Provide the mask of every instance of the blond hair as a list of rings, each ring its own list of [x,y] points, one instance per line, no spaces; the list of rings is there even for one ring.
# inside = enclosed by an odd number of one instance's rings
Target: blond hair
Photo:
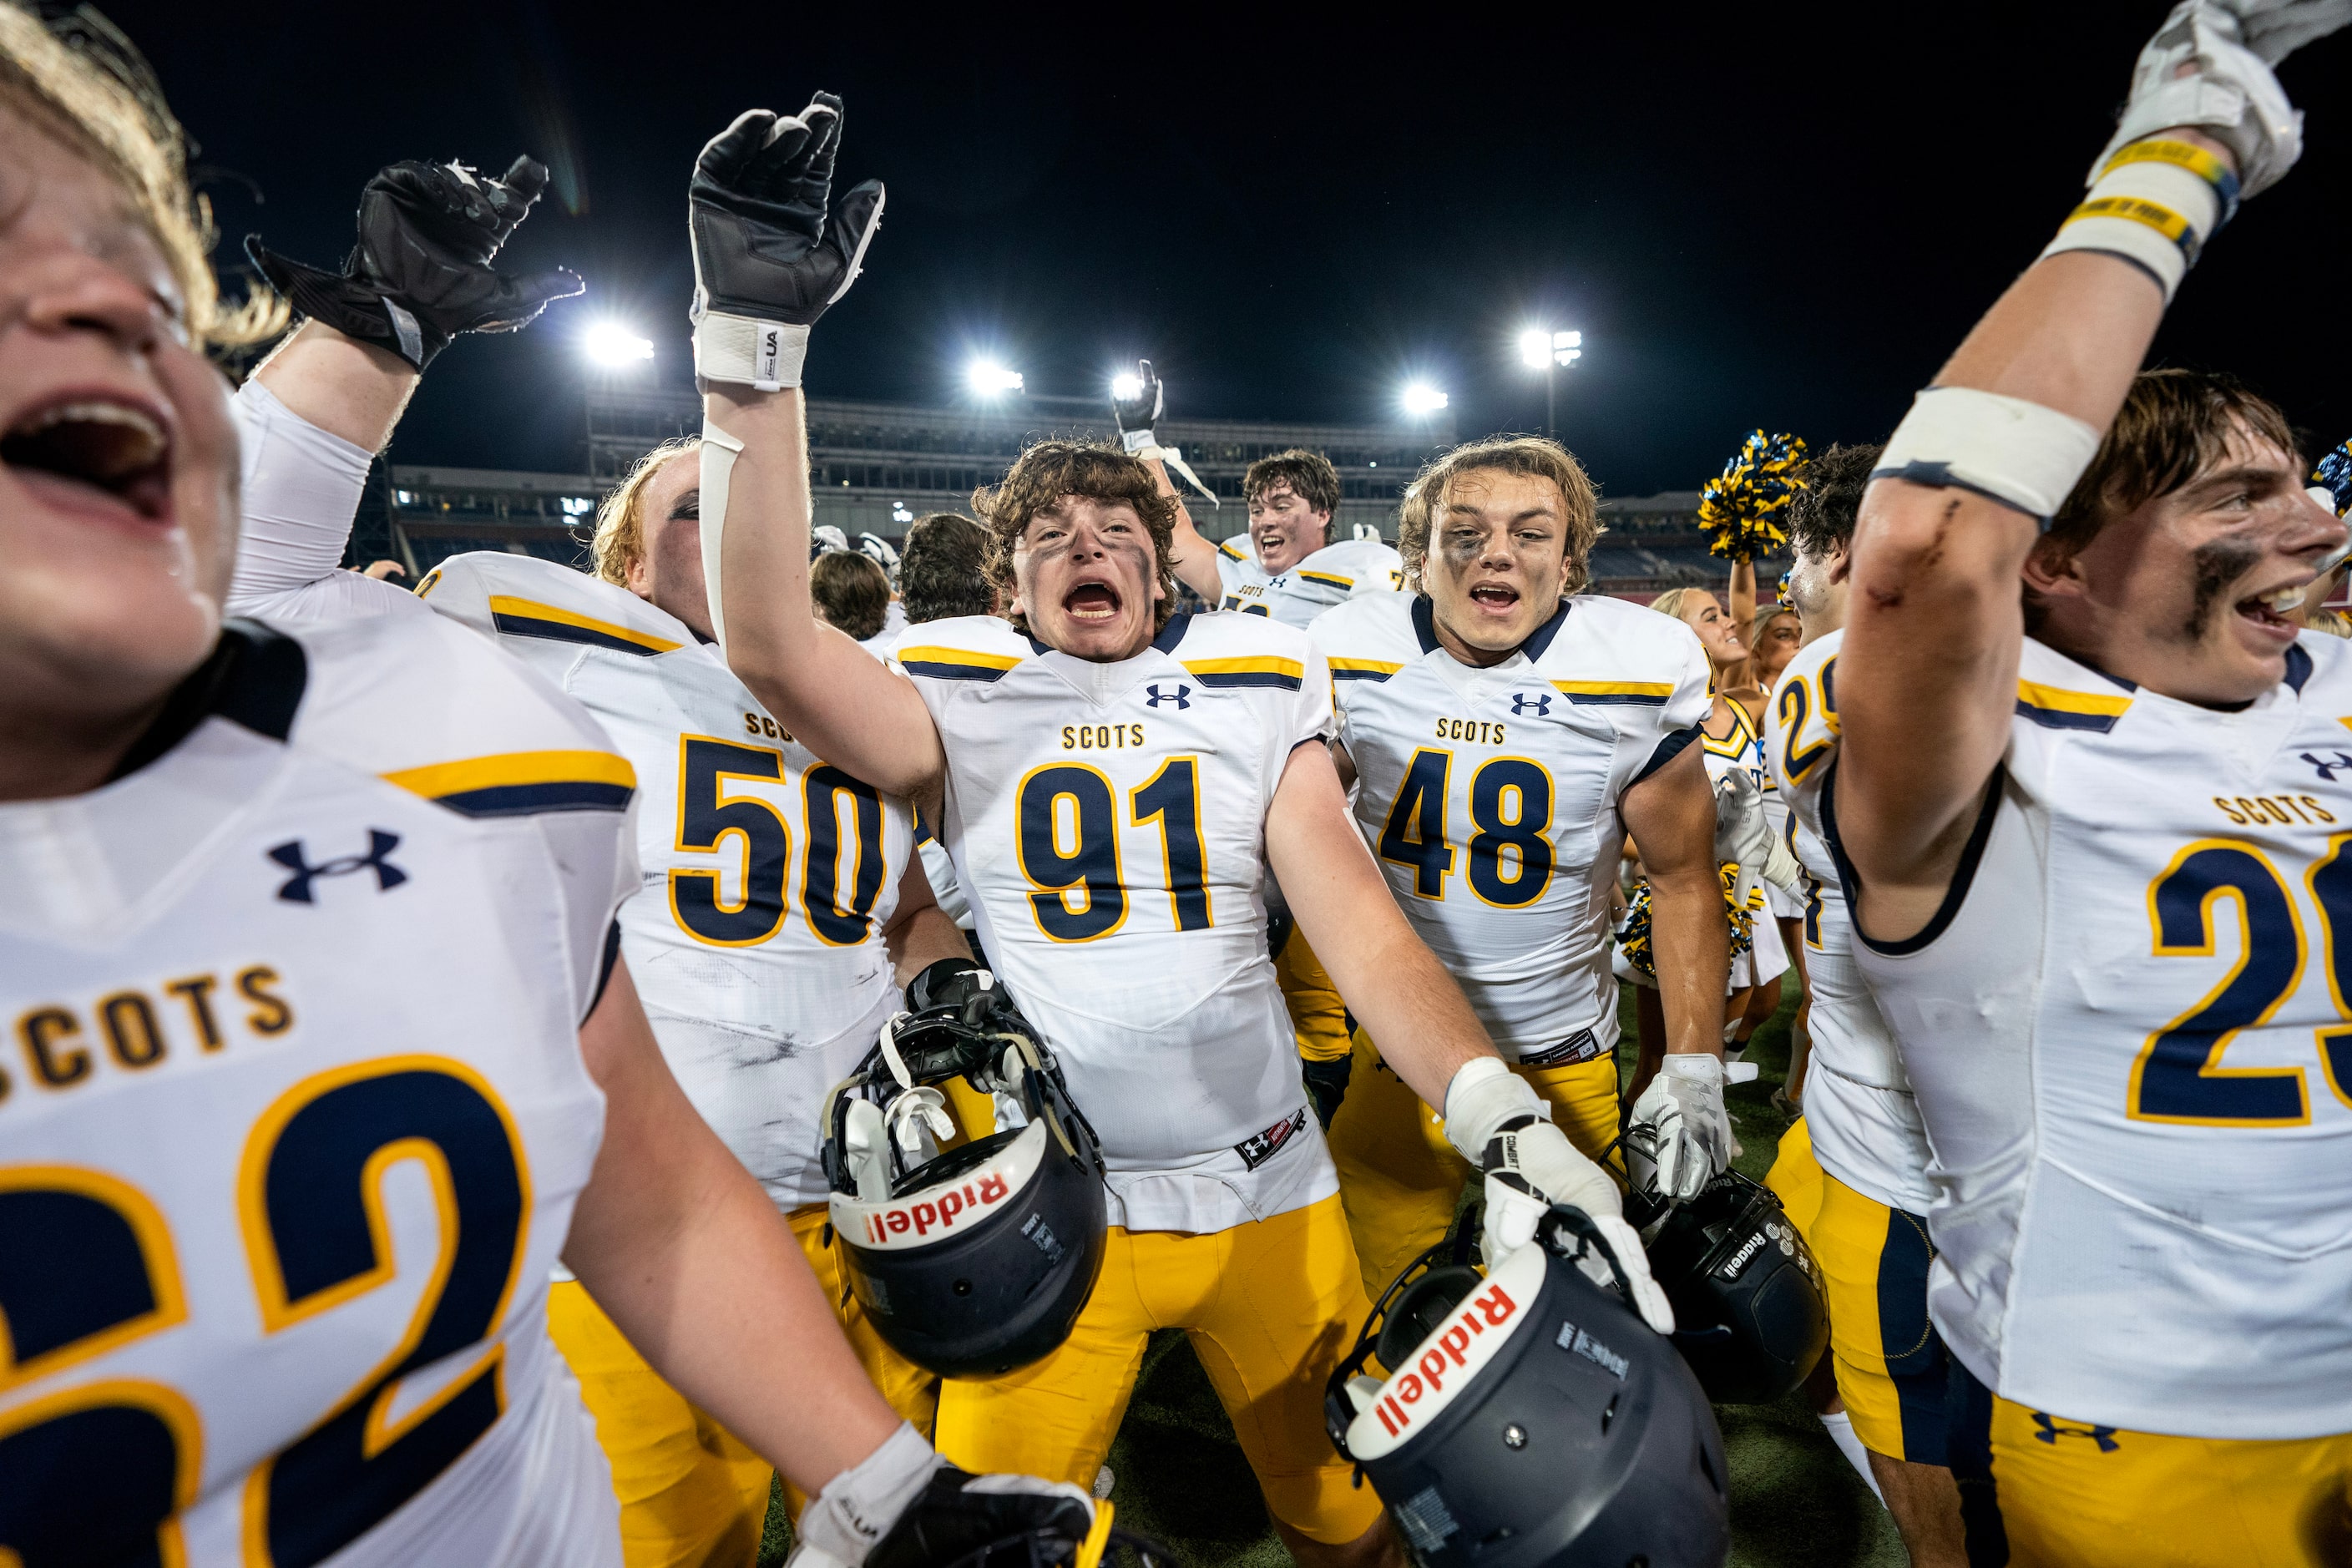
[[[187,184],[185,134],[168,109],[146,66],[128,39],[86,9],[70,19],[77,37],[70,45],[35,16],[12,3],[0,3],[0,101],[25,115],[92,163],[122,191],[131,210],[156,239],[184,299],[184,325],[192,344],[234,346],[259,342],[283,330],[289,315],[285,303],[257,286],[236,307],[225,307],[207,256],[215,237],[208,204]]]
[[[1683,610],[1685,605],[1702,595],[1713,601],[1714,595],[1712,589],[1702,586],[1680,586],[1664,592],[1652,600],[1648,607],[1678,619],[1684,619]]]
[[[1559,489],[1563,501],[1563,542],[1566,570],[1561,587],[1562,597],[1580,592],[1589,583],[1588,557],[1601,529],[1597,517],[1597,499],[1591,480],[1573,456],[1556,442],[1541,437],[1503,436],[1460,445],[1427,464],[1406,492],[1400,509],[1397,549],[1403,559],[1408,586],[1419,592],[1434,518],[1445,509],[1449,486],[1465,474],[1479,470],[1496,470],[1549,479]]]
[[[588,545],[597,578],[625,588],[630,568],[642,558],[644,551],[644,493],[653,479],[673,459],[699,452],[700,437],[673,437],[645,455],[599,504]]]

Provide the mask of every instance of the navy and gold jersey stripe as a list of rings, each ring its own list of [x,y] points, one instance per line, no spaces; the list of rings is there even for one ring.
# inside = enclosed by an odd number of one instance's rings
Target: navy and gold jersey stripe
[[[545,751],[502,754],[404,770],[382,775],[385,781],[467,816],[481,817],[583,810],[625,810],[635,788],[635,773],[625,759],[608,752],[591,751]]]
[[[516,596],[493,595],[488,600],[495,629],[503,634],[589,646],[648,657],[672,651],[682,644],[556,606]]]
[[[1213,688],[1276,688],[1296,691],[1303,688],[1304,666],[1300,661],[1277,657],[1265,656],[1184,661],[1183,668],[1204,685]]]
[[[1353,579],[1329,574],[1307,571],[1300,571],[1297,575],[1305,580],[1337,588],[1342,591],[1352,591]]]
[[[1588,681],[1555,680],[1549,683],[1576,705],[1622,705],[1663,707],[1672,697],[1675,688],[1671,682]]]
[[[2019,680],[2016,714],[2046,728],[2108,732],[2130,705],[2132,698],[2087,693]]]
[[[908,674],[943,679],[992,682],[1000,679],[1021,662],[1020,656],[993,654],[953,647],[928,646],[902,648],[895,655],[898,663]]]
[[[1333,657],[1328,661],[1333,680],[1363,680],[1384,681],[1403,668],[1403,662]]]
[[[1220,552],[1237,562],[1245,562],[1249,559],[1244,553],[1234,548],[1230,541],[1218,542],[1216,548]]]

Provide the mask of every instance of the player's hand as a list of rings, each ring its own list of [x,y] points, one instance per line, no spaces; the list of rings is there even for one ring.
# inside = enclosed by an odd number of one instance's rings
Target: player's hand
[[[705,380],[751,384],[763,391],[798,385],[809,328],[854,282],[882,214],[886,193],[880,181],[866,181],[833,205],[831,188],[842,123],[842,101],[821,91],[800,114],[782,117],[768,110],[747,110],[703,147],[689,186],[689,229],[697,279],[692,309],[698,374]]]
[[[2092,166],[2090,180],[2095,183],[2111,157],[2126,144],[2176,128],[2197,128],[2227,148],[2235,159],[2241,195],[2251,196],[2282,178],[2301,155],[2303,121],[2270,68],[2293,50],[2352,21],[2352,0],[2181,0],[2141,52],[2135,65],[2130,93],[2115,135]]]
[[[1116,378],[1113,384],[1112,411],[1126,450],[1131,454],[1157,445],[1153,427],[1164,411],[1164,390],[1149,360],[1139,360],[1134,375]],[[1131,395],[1120,395],[1131,386]]]
[[[1714,1177],[1727,1167],[1734,1145],[1724,1098],[1725,1065],[1719,1058],[1706,1053],[1667,1054],[1660,1070],[1634,1102],[1629,1124],[1629,1143],[1634,1131],[1645,1132],[1654,1163],[1649,1183],[1658,1195],[1681,1202],[1696,1196]]]
[[[396,353],[420,371],[458,333],[515,331],[537,318],[550,301],[582,294],[585,283],[564,268],[518,277],[493,269],[496,256],[539,199],[549,179],[545,167],[527,156],[518,158],[502,177],[491,179],[461,163],[397,163],[379,172],[364,187],[358,216],[358,242],[339,275],[268,251],[255,234],[245,241],[247,257],[269,283],[302,313],[344,333]]]
[[[1587,1278],[1604,1289],[1618,1289],[1649,1326],[1662,1336],[1675,1332],[1675,1320],[1670,1300],[1654,1278],[1637,1231],[1617,1214],[1593,1214],[1572,1205],[1538,1204],[1523,1194],[1508,1177],[1490,1177],[1486,1184],[1486,1205],[1481,1241],[1490,1263],[1531,1240],[1572,1261]],[[1496,1235],[1498,1227],[1507,1231],[1507,1246],[1497,1251]]]
[[[797,1544],[787,1563],[798,1568],[924,1568],[958,1560],[992,1542],[1034,1531],[1075,1543],[1087,1537],[1096,1511],[1088,1495],[1075,1486],[1010,1474],[971,1475],[941,1459],[909,1425],[903,1425],[869,1457],[828,1483],[804,1510],[797,1530]]]
[[[1718,861],[1735,861],[1747,869],[1761,868],[1769,852],[1771,836],[1762,808],[1761,792],[1747,768],[1734,768],[1715,783],[1716,825],[1716,857]]]

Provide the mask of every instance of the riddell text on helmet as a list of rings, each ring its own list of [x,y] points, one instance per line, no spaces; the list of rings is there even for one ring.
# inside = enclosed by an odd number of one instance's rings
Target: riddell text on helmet
[[[925,1237],[931,1227],[948,1231],[961,1219],[1003,1201],[1010,1189],[1003,1174],[992,1173],[923,1200],[868,1213],[864,1218],[870,1239],[886,1243],[893,1237],[908,1234]]]
[[[1407,1406],[1417,1405],[1425,1395],[1443,1392],[1445,1378],[1467,1368],[1466,1352],[1475,1336],[1483,1335],[1488,1328],[1504,1326],[1517,1312],[1517,1305],[1501,1285],[1491,1283],[1469,1300],[1454,1321],[1427,1341],[1412,1369],[1397,1376],[1384,1391],[1374,1409],[1390,1436],[1402,1436],[1414,1420]]]

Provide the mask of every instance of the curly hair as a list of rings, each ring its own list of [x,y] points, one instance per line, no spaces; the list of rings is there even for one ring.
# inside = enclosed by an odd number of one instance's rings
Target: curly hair
[[[96,166],[125,195],[131,209],[157,242],[184,296],[186,331],[195,344],[232,347],[257,342],[280,332],[289,318],[287,304],[257,285],[240,305],[225,306],[207,256],[215,238],[209,205],[188,185],[186,136],[164,101],[148,64],[123,36],[85,6],[61,20],[62,37],[26,8],[0,3],[0,100]]]
[[[1834,444],[1810,460],[1801,470],[1802,484],[1788,504],[1789,534],[1800,552],[1818,559],[1841,545],[1851,545],[1863,495],[1884,448],[1883,444]]]
[[[931,513],[909,525],[901,548],[901,598],[909,624],[996,613],[996,591],[986,574],[992,536],[979,522],[957,513]]]
[[[1160,491],[1156,477],[1142,461],[1107,443],[1045,439],[1023,451],[999,484],[975,490],[971,504],[992,537],[985,569],[1003,605],[1013,605],[1017,592],[1013,565],[1015,550],[1030,521],[1072,496],[1130,507],[1146,526],[1156,556],[1156,579],[1162,592],[1155,608],[1155,631],[1164,627],[1175,611],[1176,593],[1172,565],[1173,529],[1179,503]],[[1025,615],[1015,611],[1009,616],[1015,629],[1029,632]]]
[[[1450,485],[1462,475],[1477,470],[1495,470],[1549,479],[1558,487],[1564,503],[1563,537],[1566,570],[1561,591],[1564,597],[1580,592],[1589,582],[1588,559],[1600,532],[1595,489],[1576,458],[1555,441],[1529,436],[1498,436],[1458,446],[1427,463],[1406,492],[1401,506],[1397,548],[1403,559],[1408,588],[1424,593],[1421,579],[1435,517],[1444,510]]]
[[[588,545],[594,574],[602,581],[626,587],[629,569],[643,556],[645,492],[655,477],[674,459],[698,455],[702,439],[697,436],[674,437],[662,443],[640,458],[625,478],[599,501]]]

